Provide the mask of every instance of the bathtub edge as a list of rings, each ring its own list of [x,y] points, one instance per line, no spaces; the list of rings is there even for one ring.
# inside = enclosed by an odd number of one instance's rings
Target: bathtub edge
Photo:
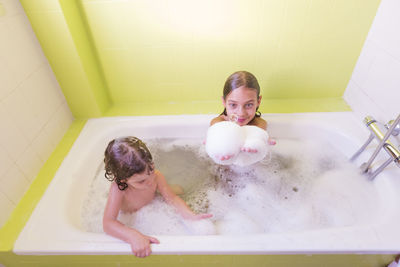
[[[70,126],[50,156],[44,164],[24,195],[17,205],[4,225],[0,230],[0,236],[2,236],[0,243],[0,256],[5,252],[12,251],[14,244],[20,233],[29,219],[38,202],[39,202],[46,189],[52,180],[63,160],[70,150],[84,127],[87,121],[86,119],[75,119]]]

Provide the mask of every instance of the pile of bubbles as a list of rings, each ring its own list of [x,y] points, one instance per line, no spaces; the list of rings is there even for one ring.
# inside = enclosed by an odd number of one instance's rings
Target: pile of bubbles
[[[280,139],[263,160],[250,166],[219,165],[210,160],[201,139],[155,139],[145,141],[153,155],[156,168],[162,172],[170,184],[178,184],[186,191],[182,197],[195,213],[212,213],[213,218],[197,221],[183,220],[172,207],[165,203],[161,196],[157,196],[152,202],[134,213],[119,213],[119,221],[148,235],[203,235],[207,234],[230,235],[289,232],[362,224],[369,221],[370,213],[379,209],[379,197],[373,184],[360,175],[356,166],[350,164],[343,154],[325,143],[321,144],[316,140]],[[82,208],[82,226],[89,232],[102,232],[102,218],[110,183],[104,176],[104,166],[101,166],[94,178]]]

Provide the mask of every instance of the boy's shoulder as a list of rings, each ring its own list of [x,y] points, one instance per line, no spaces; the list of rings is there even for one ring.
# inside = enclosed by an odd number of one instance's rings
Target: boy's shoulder
[[[164,179],[162,178],[166,179],[165,178],[161,171],[157,169],[156,170],[155,168],[154,173],[157,179],[161,179],[159,178]]]
[[[110,197],[116,199],[123,198],[126,192],[126,190],[120,190],[117,185],[116,182],[112,182],[112,184],[111,184],[108,196],[110,199]]]

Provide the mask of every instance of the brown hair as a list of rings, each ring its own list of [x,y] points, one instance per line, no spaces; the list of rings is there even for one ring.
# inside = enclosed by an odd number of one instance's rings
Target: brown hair
[[[104,160],[105,166],[105,177],[110,181],[114,181],[117,183],[119,190],[124,190],[128,187],[127,183],[123,181],[135,174],[140,173],[146,170],[150,172],[154,170],[154,165],[151,153],[143,142],[139,139],[135,137],[122,137],[110,141],[105,151],[105,156]]]
[[[223,91],[223,97],[226,101],[226,97],[234,90],[238,88],[243,86],[247,88],[255,90],[257,93],[257,100],[259,99],[260,93],[260,87],[258,82],[255,76],[249,72],[245,71],[237,71],[230,75],[227,79],[224,86]],[[261,113],[258,111],[258,107],[257,106],[256,113],[255,117],[260,117]],[[221,114],[227,115],[226,110],[225,108],[224,110]]]

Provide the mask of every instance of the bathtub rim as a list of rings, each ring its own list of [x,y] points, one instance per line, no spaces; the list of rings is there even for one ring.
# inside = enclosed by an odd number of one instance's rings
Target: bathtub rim
[[[285,245],[285,250],[273,249],[266,252],[265,247],[266,244],[253,238],[249,239],[264,245],[258,250],[255,246],[252,253],[248,251],[240,253],[240,249],[233,247],[229,250],[224,250],[222,254],[302,254],[309,254],[352,253],[366,253],[370,254],[381,253],[387,253],[389,254],[398,252],[399,248],[394,244],[389,244],[385,247],[369,247],[367,250],[365,245],[355,242],[352,250],[342,249],[339,247],[326,249],[319,249],[312,246],[304,246],[303,251],[288,249]],[[34,250],[34,243],[31,249],[19,249],[17,241],[14,247],[15,254],[31,255],[33,254],[37,255],[82,254],[95,254],[96,246],[90,243],[82,245],[78,251],[68,251],[63,244],[52,245],[47,252]],[[172,246],[167,247],[162,245],[153,245],[153,250],[154,254],[220,254],[211,252],[216,252],[223,247],[226,249],[229,244],[233,243],[232,240],[237,240],[229,237],[227,243],[221,244],[210,251],[201,252],[188,249],[187,247],[176,244],[175,248]],[[214,115],[166,115],[164,116],[138,116],[134,117],[141,120],[150,118],[164,120],[171,117],[184,119],[189,117],[193,118],[199,116],[205,118],[205,121],[209,121]],[[127,246],[129,252],[129,245],[118,240],[114,240],[115,242],[111,242],[113,238],[107,243],[112,245],[110,254],[127,254]],[[344,118],[348,117],[350,112],[335,112],[335,114],[331,113],[300,113],[290,114],[290,116],[305,116],[312,120],[319,116],[335,116],[339,114]],[[211,237],[203,237],[189,236],[187,242],[200,243],[209,242],[214,239]],[[276,117],[289,116],[288,114],[265,114],[264,116],[269,118]],[[161,243],[163,239],[168,241],[177,237],[159,236]],[[371,232],[379,232],[380,229],[368,228],[366,233]],[[107,117],[93,120],[112,120],[117,119],[114,117]],[[88,120],[80,133],[82,133],[86,127],[90,126],[90,120]],[[133,117],[124,117],[117,117],[120,119],[126,119],[130,120]],[[72,151],[76,143],[75,141],[70,151]],[[374,240],[381,239],[378,235]],[[101,250],[101,254],[108,254]],[[181,246],[181,250],[176,250]],[[216,236],[220,239],[221,236]],[[207,244],[208,248],[211,245]]]

